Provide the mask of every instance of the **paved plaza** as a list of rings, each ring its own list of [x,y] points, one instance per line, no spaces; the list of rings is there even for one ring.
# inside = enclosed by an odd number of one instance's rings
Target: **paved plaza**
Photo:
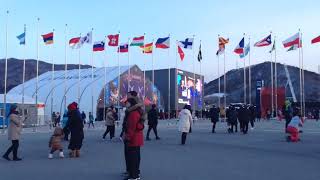
[[[147,141],[142,149],[141,173],[141,179],[148,180],[219,180],[320,180],[320,123],[310,120],[305,123],[301,137],[302,141],[297,143],[287,143],[283,132],[284,122],[261,122],[256,124],[256,128],[245,135],[239,134],[226,134],[226,123],[218,123],[217,134],[211,134],[211,124],[205,119],[194,124],[192,133],[188,135],[187,144],[183,146],[179,145],[180,135],[176,128],[175,121],[164,121],[159,124],[160,140]],[[95,129],[86,129],[84,145],[82,149],[81,159],[47,159],[49,133],[46,127],[39,128],[36,133],[29,129],[25,129],[22,138],[19,153],[24,160],[20,162],[8,162],[2,159],[0,161],[0,180],[64,180],[68,179],[81,180],[118,180],[123,178],[119,174],[124,171],[123,143],[116,141],[102,141],[103,125],[98,123]],[[0,135],[0,150],[2,154],[9,145],[6,135]],[[117,127],[117,136],[121,128]]]

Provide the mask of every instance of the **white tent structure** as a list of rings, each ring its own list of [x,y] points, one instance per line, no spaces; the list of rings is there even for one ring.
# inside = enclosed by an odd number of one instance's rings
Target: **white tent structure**
[[[64,113],[64,98],[65,86],[66,88],[66,103],[68,104],[72,102],[78,102],[78,92],[79,72],[78,68],[73,70],[68,70],[66,78],[65,77],[65,71],[63,70],[54,72],[54,80],[52,83],[52,71],[47,72],[39,76],[38,85],[38,101],[45,103],[45,115],[50,118],[51,108],[53,112],[57,112]],[[103,89],[105,84],[118,78],[118,66],[114,67],[109,67],[105,69],[104,67],[98,68],[93,68],[93,81],[91,76],[92,70],[91,68],[87,69],[81,69],[80,88],[80,101],[79,105],[80,109],[87,113],[92,111],[92,94],[93,96],[93,114],[97,114],[96,113],[97,102],[100,94]],[[30,97],[35,98],[36,92],[36,77],[24,83],[25,85],[25,95]],[[14,96],[17,94],[21,96],[23,88],[22,83],[8,92],[8,96]],[[136,65],[132,66],[120,66],[120,75],[127,73],[129,69],[134,67],[140,71],[142,71]],[[51,95],[53,95],[53,102],[51,107]],[[91,94],[91,88],[94,91]]]

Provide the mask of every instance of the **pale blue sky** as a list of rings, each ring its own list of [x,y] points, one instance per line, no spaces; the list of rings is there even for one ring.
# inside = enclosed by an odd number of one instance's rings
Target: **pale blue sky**
[[[300,27],[303,34],[304,58],[306,69],[316,72],[320,63],[320,44],[314,45],[309,44],[312,38],[320,35],[320,26],[319,22],[320,16],[320,1],[310,0],[299,1],[295,0],[242,1],[230,0],[219,1],[213,0],[153,0],[125,0],[119,1],[101,0],[0,0],[0,58],[5,58],[5,37],[6,9],[10,11],[8,27],[9,28],[8,57],[23,58],[23,48],[19,44],[16,36],[23,32],[23,25],[27,23],[27,44],[25,57],[36,59],[36,43],[37,17],[40,18],[39,34],[47,33],[55,29],[55,43],[53,51],[50,46],[44,46],[40,37],[40,59],[51,63],[52,52],[56,63],[64,63],[64,25],[68,23],[68,39],[77,36],[81,33],[86,33],[94,28],[93,37],[94,41],[103,40],[106,35],[116,33],[121,30],[121,42],[125,42],[130,38],[146,34],[147,42],[171,34],[171,48],[168,56],[168,50],[156,50],[154,54],[155,68],[164,68],[175,66],[176,50],[174,40],[182,40],[195,34],[194,54],[196,58],[200,39],[202,40],[203,57],[202,70],[206,81],[217,78],[217,59],[215,55],[217,48],[217,35],[231,38],[226,50],[226,70],[236,68],[236,61],[242,68],[243,62],[232,52],[245,33],[251,37],[251,44],[267,36],[271,30],[277,38],[278,61],[292,65],[298,66],[298,51],[288,53],[283,48],[281,42],[288,37],[296,33]],[[94,66],[101,66],[105,61],[110,65],[117,65],[116,49],[107,47],[106,53],[94,53]],[[130,61],[144,69],[144,63],[147,69],[151,69],[151,55],[142,55],[138,48],[132,48],[130,54]],[[270,47],[264,48],[251,48],[251,64],[260,63],[270,59],[269,51]],[[185,50],[186,57],[184,62],[179,62],[178,67],[192,72],[192,50]],[[90,64],[92,46],[86,45],[81,50],[81,61],[85,64]],[[68,48],[68,63],[78,63],[78,52]],[[127,54],[123,54],[119,57],[122,65],[127,64]],[[195,62],[196,72],[199,73],[200,69],[199,63]],[[221,61],[220,73],[223,71],[223,62]]]

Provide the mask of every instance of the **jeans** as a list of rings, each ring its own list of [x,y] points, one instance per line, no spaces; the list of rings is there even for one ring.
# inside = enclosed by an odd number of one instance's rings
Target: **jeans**
[[[9,156],[9,155],[12,151],[13,155],[13,159],[17,159],[18,158],[17,155],[18,150],[19,146],[19,140],[12,140],[12,145],[9,147],[4,156]]]

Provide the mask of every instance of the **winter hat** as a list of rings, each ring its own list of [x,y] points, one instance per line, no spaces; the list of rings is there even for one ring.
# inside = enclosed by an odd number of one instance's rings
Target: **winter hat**
[[[17,109],[17,104],[12,104],[10,107],[10,112],[11,112]]]
[[[130,98],[126,100],[128,101],[126,102],[129,102],[131,106],[133,106],[137,104],[137,102],[136,98]]]
[[[68,105],[68,110],[70,110],[70,111],[78,109],[78,104],[75,102],[72,103]]]

